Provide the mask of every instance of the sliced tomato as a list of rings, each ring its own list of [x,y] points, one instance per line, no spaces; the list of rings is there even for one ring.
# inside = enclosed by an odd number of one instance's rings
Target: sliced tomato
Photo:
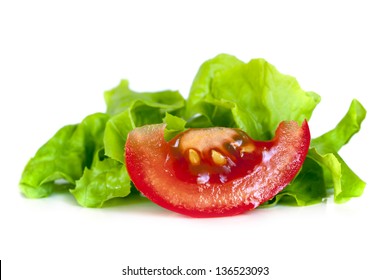
[[[308,125],[305,120],[301,127],[295,121],[281,122],[276,131],[275,136],[271,141],[256,141],[252,139],[244,132],[238,129],[216,127],[199,129],[188,129],[168,142],[164,140],[165,124],[150,125],[134,129],[128,135],[125,151],[126,166],[131,179],[139,191],[155,203],[170,210],[183,214],[195,217],[211,217],[235,215],[250,210],[271,199],[285,187],[296,175],[302,166],[308,150],[310,141],[310,134]]]

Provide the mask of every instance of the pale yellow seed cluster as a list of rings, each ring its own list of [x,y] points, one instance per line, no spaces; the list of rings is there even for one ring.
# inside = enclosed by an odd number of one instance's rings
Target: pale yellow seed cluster
[[[230,145],[230,149],[234,149],[242,159],[247,154],[254,152],[257,149],[253,143],[244,143],[246,142],[236,130],[223,128],[211,128],[206,130],[191,130],[183,135],[175,143],[175,148],[177,147],[181,153],[185,156],[188,163],[193,166],[197,166],[201,165],[203,160],[210,161],[217,166],[223,167],[224,166],[233,164],[233,166],[237,156],[234,151],[233,154],[229,154],[229,150],[226,146]],[[196,149],[192,147],[196,143]],[[215,147],[222,147],[220,149]]]
[[[211,150],[211,158],[214,163],[215,164],[219,166],[223,166],[227,164],[228,160],[226,156],[216,150],[212,149],[214,150]],[[201,164],[201,157],[199,153],[199,152],[194,149],[190,148],[187,153],[188,159],[188,160],[193,166],[197,166]],[[254,152],[255,148],[256,147],[252,144],[248,144],[240,148],[240,155],[244,157],[244,153],[250,153]]]

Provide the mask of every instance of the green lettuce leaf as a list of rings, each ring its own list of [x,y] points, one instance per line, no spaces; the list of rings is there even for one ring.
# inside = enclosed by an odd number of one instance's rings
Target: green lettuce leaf
[[[110,158],[103,156],[105,150],[101,150],[96,153],[93,164],[90,168],[86,167],[82,177],[76,181],[76,187],[70,191],[76,199],[79,204],[86,207],[102,207],[105,202],[113,198],[124,197],[130,194],[130,180],[125,166],[119,162]]]
[[[43,197],[50,195],[55,187],[57,180],[65,180],[72,185],[82,176],[84,168],[91,166],[93,156],[103,145],[103,134],[105,126],[109,116],[102,113],[97,113],[87,116],[80,124],[74,125],[68,125],[62,128],[46,143],[38,150],[34,157],[29,160],[24,170],[19,184],[22,193],[28,197],[36,198]]]
[[[222,72],[235,66],[244,64],[242,61],[233,56],[225,54],[220,54],[214,58],[207,61],[202,64],[194,79],[191,87],[186,109],[185,116],[188,119],[195,117],[193,116],[203,115],[207,119],[211,116],[214,109],[214,106],[205,102],[205,98],[211,95],[212,89],[212,83],[215,76]],[[203,122],[207,122],[205,119]],[[214,125],[210,123],[210,126]]]
[[[158,108],[165,112],[165,111],[170,112],[184,108],[185,101],[181,94],[177,91],[170,91],[170,90],[155,92],[144,92],[140,93],[134,91],[129,88],[129,84],[127,80],[122,80],[118,86],[104,93],[104,96],[107,108],[106,113],[112,116],[120,113],[132,107],[136,109],[138,107],[134,107],[134,103],[141,100],[140,104],[144,104],[149,107],[154,108]],[[138,108],[139,110],[142,108]],[[161,122],[161,118],[159,121]]]
[[[166,123],[166,127],[164,131],[164,137],[166,141],[168,141],[175,137],[178,133],[183,132],[186,128],[186,121],[180,117],[174,116],[168,113],[166,113],[166,115],[164,119],[163,120],[164,123]]]
[[[359,132],[362,123],[366,116],[366,110],[358,100],[353,99],[350,105],[349,109],[347,113],[337,125],[335,128],[326,133],[321,136],[311,140],[311,145],[317,149],[321,154],[338,152],[341,148],[343,146],[347,144],[354,134]]]
[[[107,124],[104,139],[105,152],[107,156],[120,162],[124,163],[124,148],[128,133],[135,128],[141,126],[149,124],[162,123],[164,117],[167,112],[174,114],[180,114],[185,105],[185,100],[176,92],[168,91],[157,93],[147,93],[141,94],[132,92],[128,87],[127,81],[122,81],[119,86],[111,91],[106,92],[105,96],[107,104],[107,113],[111,113],[116,112],[117,114],[110,118]]]
[[[332,183],[328,186],[333,187],[334,201],[337,203],[342,203],[347,201],[351,198],[360,196],[363,192],[366,184],[359,176],[352,171],[338,153],[341,148],[349,142],[353,135],[357,133],[361,129],[361,125],[366,116],[366,110],[357,99],[353,99],[347,113],[337,125],[335,128],[311,141],[311,145],[315,150],[310,151],[308,157],[311,157],[324,167],[324,174]]]
[[[106,201],[116,197],[124,197],[130,193],[130,180],[123,162],[124,146],[128,132],[138,126],[155,123],[161,123],[166,113],[179,114],[185,106],[185,99],[177,91],[165,91],[153,93],[138,93],[128,89],[128,81],[122,81],[117,87],[104,93],[107,107],[106,113],[98,113],[88,116],[79,124],[66,126],[61,129],[45,144],[39,149],[34,157],[29,161],[24,170],[20,182],[20,190],[28,197],[44,197],[50,195],[58,186],[61,179],[67,183],[62,185],[69,189],[80,205],[90,207],[101,207]]]
[[[323,169],[323,173],[324,179],[327,184],[328,194],[334,194],[334,201],[337,203],[342,203],[346,202],[352,198],[361,196],[364,190],[366,183],[359,178],[348,166],[343,160],[338,153],[332,153],[320,154],[316,149],[312,148],[309,152],[308,157],[320,164]]]
[[[301,122],[305,119],[309,120],[314,109],[321,99],[316,93],[302,90],[295,78],[282,74],[272,65],[263,59],[254,59],[247,63],[240,62],[233,56],[222,54],[202,65],[192,85],[187,104],[187,114],[197,114],[205,116],[215,126],[239,127],[255,139],[271,139],[280,121],[291,120]]]

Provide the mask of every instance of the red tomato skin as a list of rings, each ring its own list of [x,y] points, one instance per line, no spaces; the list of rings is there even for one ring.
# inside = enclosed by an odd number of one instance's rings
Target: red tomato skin
[[[178,213],[193,217],[217,217],[237,215],[252,209],[271,199],[290,183],[299,171],[306,157],[310,143],[310,130],[305,120],[300,127],[295,121],[281,122],[276,131],[275,136],[271,141],[255,141],[257,145],[265,149],[264,157],[248,175],[223,183],[210,183],[202,184],[185,182],[176,178],[173,166],[169,158],[171,143],[164,140],[165,124],[149,125],[135,129],[128,134],[125,149],[125,159],[127,170],[131,179],[138,190],[152,201],[160,206]]]

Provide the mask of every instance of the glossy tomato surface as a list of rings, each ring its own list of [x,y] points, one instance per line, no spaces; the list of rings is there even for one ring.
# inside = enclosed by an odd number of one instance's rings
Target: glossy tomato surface
[[[296,175],[304,162],[310,143],[310,134],[308,125],[305,120],[301,126],[292,121],[280,123],[271,141],[256,141],[252,139],[244,132],[238,129],[216,127],[199,129],[188,129],[168,142],[164,140],[164,124],[150,125],[134,129],[128,135],[125,150],[126,166],[131,179],[139,191],[155,203],[167,209],[183,214],[195,217],[211,217],[235,215],[253,209],[272,198],[284,188]]]

